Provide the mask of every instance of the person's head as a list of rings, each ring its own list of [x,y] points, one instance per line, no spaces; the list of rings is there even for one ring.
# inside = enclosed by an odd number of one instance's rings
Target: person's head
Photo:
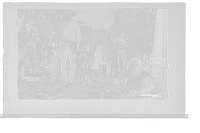
[[[118,29],[117,31],[119,35],[124,32],[124,26],[122,24]]]
[[[64,14],[62,17],[62,20],[68,20],[66,21],[72,20],[72,16]]]
[[[119,35],[124,32],[124,25],[120,23],[119,22],[116,26],[117,34]]]
[[[142,66],[142,60],[138,57],[133,57],[130,62],[129,66],[130,68],[130,72],[131,76],[135,77],[140,76],[143,70],[142,68],[143,64]]]
[[[31,51],[34,51],[34,46],[32,45],[28,45],[27,49]]]
[[[28,30],[32,30],[33,26],[33,24],[26,24],[26,26]]]
[[[95,36],[97,35],[98,31],[97,32],[96,30],[92,32]]]
[[[25,19],[19,19],[16,21],[17,27],[22,26],[22,24],[24,20]]]
[[[33,26],[35,21],[32,19],[27,19],[25,22],[25,23],[27,30],[27,34],[29,37],[32,33]]]
[[[80,55],[80,60],[82,61],[86,61],[87,59],[87,55],[83,54]]]
[[[29,24],[26,24],[27,30],[27,34],[28,36],[32,34],[33,25]]]
[[[118,39],[118,43],[119,41],[120,45],[123,45],[121,46],[125,45],[128,40],[128,35],[122,32],[119,36]]]
[[[53,49],[49,52],[51,52],[51,56],[56,56],[57,54],[55,49]]]
[[[21,26],[22,26],[22,24],[25,19],[22,14],[23,13],[18,13],[18,18],[16,22],[16,23],[18,27]]]
[[[98,34],[103,37],[106,35],[107,31],[105,30],[100,30],[102,31]]]
[[[36,19],[38,19],[40,23],[41,22],[46,21],[48,18],[45,12],[42,12],[36,16]]]
[[[37,21],[38,22],[43,23],[45,21],[46,17],[45,15],[41,14],[39,15],[38,15],[36,19]]]
[[[60,9],[60,11],[59,12],[62,17],[63,20],[71,20],[72,18],[73,17],[77,15],[77,13],[76,12],[69,9]]]

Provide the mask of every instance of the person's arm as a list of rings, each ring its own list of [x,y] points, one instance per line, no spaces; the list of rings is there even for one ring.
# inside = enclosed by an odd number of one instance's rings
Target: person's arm
[[[32,30],[35,35],[37,35],[37,23],[34,23],[33,26]]]
[[[60,38],[60,31],[61,27],[60,29],[61,25],[59,25],[57,31],[56,32],[55,39],[55,43],[58,47],[59,44]]]
[[[125,90],[127,86],[126,84],[128,80],[128,75],[129,71],[128,71],[124,73],[124,77],[122,83],[122,91],[126,91]]]
[[[87,34],[87,39],[89,46],[91,46],[93,41],[94,41],[95,36],[94,35],[94,34],[90,32],[85,34]]]
[[[146,77],[144,77],[143,80],[142,85],[143,83],[142,87],[143,85],[143,89],[140,91],[143,93],[148,92],[154,89],[154,86],[152,81],[150,77],[148,76]]]
[[[49,63],[50,66],[54,68],[57,64],[58,60],[57,57],[52,57],[50,62]]]
[[[126,78],[125,76],[122,83],[122,90],[124,91],[125,90],[127,86],[126,83],[128,80],[127,76]]]
[[[124,34],[124,38],[125,44],[121,46],[119,46],[119,49],[124,49],[128,47],[129,46],[128,43],[128,35]]]
[[[77,22],[75,22],[76,36],[77,41],[76,39],[77,43],[77,47],[79,48],[81,40],[81,37],[80,28]]]
[[[119,49],[124,49],[128,47],[130,45],[126,44],[122,46],[119,46]]]
[[[46,25],[46,29],[47,35],[47,39],[50,40],[51,36],[51,32],[50,27],[47,23]]]
[[[154,87],[153,83],[150,77],[146,78],[145,80],[147,84],[147,87],[146,85],[145,89],[150,90],[152,90]]]
[[[88,65],[89,64],[85,63],[85,71],[87,74],[88,70]]]

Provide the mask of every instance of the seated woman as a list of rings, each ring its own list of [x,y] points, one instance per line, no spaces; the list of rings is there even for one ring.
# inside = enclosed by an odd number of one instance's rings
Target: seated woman
[[[133,57],[129,65],[130,69],[129,73],[127,75],[127,82],[125,92],[124,98],[128,98],[136,96],[142,94],[147,93],[154,89],[154,86],[148,73],[148,72],[142,69],[142,60],[138,57]]]

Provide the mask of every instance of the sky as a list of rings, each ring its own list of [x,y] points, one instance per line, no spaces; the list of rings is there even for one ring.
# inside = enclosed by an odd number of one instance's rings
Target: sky
[[[72,18],[75,20],[80,20],[86,22],[86,24],[91,25],[94,29],[98,29],[102,27],[103,28],[106,30],[109,30],[114,21],[115,16],[113,12],[114,12],[114,10],[112,9],[73,9],[73,11],[77,12],[77,15]],[[108,15],[109,15],[109,14],[111,15],[107,18]],[[111,13],[112,11],[112,14],[110,14]],[[106,17],[107,19],[106,21]]]

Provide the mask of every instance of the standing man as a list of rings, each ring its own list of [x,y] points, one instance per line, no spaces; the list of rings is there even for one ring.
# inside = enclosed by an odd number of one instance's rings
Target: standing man
[[[42,13],[38,15],[37,14],[36,19],[40,20],[38,22],[34,23],[33,32],[34,30],[36,31],[36,35],[38,39],[39,42],[35,44],[36,50],[36,71],[38,70],[40,63],[41,52],[42,50],[43,58],[43,70],[46,71],[47,71],[47,58],[48,52],[47,50],[49,45],[50,35],[50,27],[43,21],[45,21],[49,18],[43,13]]]
[[[81,39],[80,30],[78,23],[73,20],[72,17],[74,17],[77,13],[71,10],[67,9],[61,9],[60,12],[60,14],[62,18],[61,22],[58,28],[56,40],[59,47],[60,56],[61,62],[61,73],[63,80],[67,80],[71,83],[74,77],[76,67],[75,60],[75,54],[73,50],[77,47],[79,47]],[[66,65],[67,60],[67,56],[69,57],[70,67],[68,72]]]

